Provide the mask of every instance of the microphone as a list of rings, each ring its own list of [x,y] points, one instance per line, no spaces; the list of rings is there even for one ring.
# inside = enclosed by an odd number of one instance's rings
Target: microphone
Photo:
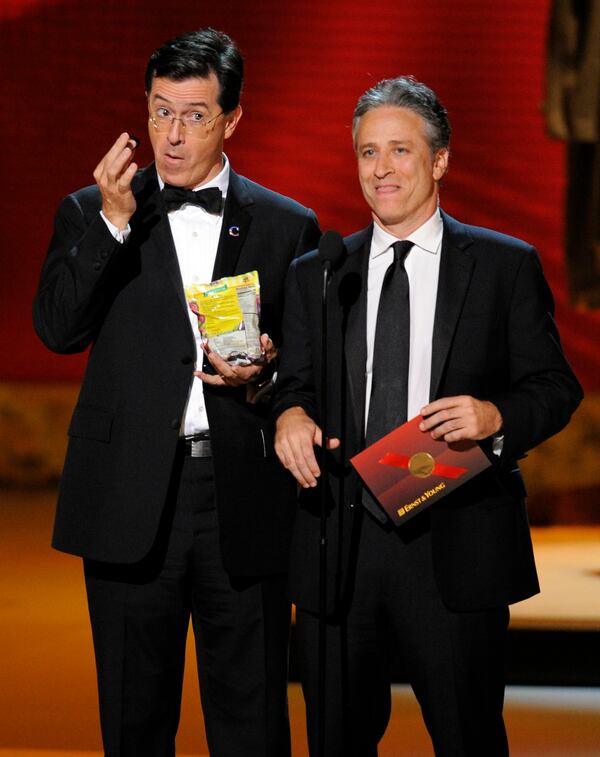
[[[329,230],[324,233],[319,240],[318,249],[318,255],[323,266],[329,271],[342,259],[346,251],[343,239],[340,233],[333,230]]]

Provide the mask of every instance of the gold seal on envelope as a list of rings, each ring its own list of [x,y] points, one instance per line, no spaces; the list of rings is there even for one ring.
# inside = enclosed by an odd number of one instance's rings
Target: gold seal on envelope
[[[419,452],[411,456],[408,463],[408,469],[412,476],[419,478],[428,478],[432,473],[435,466],[435,460],[433,456],[426,452]]]

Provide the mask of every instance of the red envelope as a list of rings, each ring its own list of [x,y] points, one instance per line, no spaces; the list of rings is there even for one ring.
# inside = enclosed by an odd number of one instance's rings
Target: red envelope
[[[432,439],[429,432],[421,432],[418,427],[423,418],[419,415],[391,432],[352,458],[351,462],[371,493],[396,524],[401,524],[436,502],[492,464],[476,442],[470,441],[449,444],[439,440]]]

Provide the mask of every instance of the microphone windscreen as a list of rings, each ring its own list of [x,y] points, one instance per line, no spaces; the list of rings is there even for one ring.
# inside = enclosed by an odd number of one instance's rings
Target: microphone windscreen
[[[330,230],[324,233],[321,237],[318,246],[318,254],[322,264],[328,264],[334,266],[341,260],[345,253],[345,247],[342,236],[338,231]]]

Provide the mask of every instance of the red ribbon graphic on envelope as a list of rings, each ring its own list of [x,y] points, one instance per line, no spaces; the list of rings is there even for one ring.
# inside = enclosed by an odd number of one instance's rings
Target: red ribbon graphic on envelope
[[[413,474],[419,477],[427,477],[430,475],[438,476],[444,478],[456,479],[463,475],[467,470],[466,468],[458,467],[435,462],[434,458],[427,454],[431,461],[431,466],[429,471],[425,475]],[[381,464],[404,469],[411,471],[412,466],[411,463],[417,455],[409,456],[391,452],[387,452],[378,462]],[[427,453],[417,453],[421,455]]]

